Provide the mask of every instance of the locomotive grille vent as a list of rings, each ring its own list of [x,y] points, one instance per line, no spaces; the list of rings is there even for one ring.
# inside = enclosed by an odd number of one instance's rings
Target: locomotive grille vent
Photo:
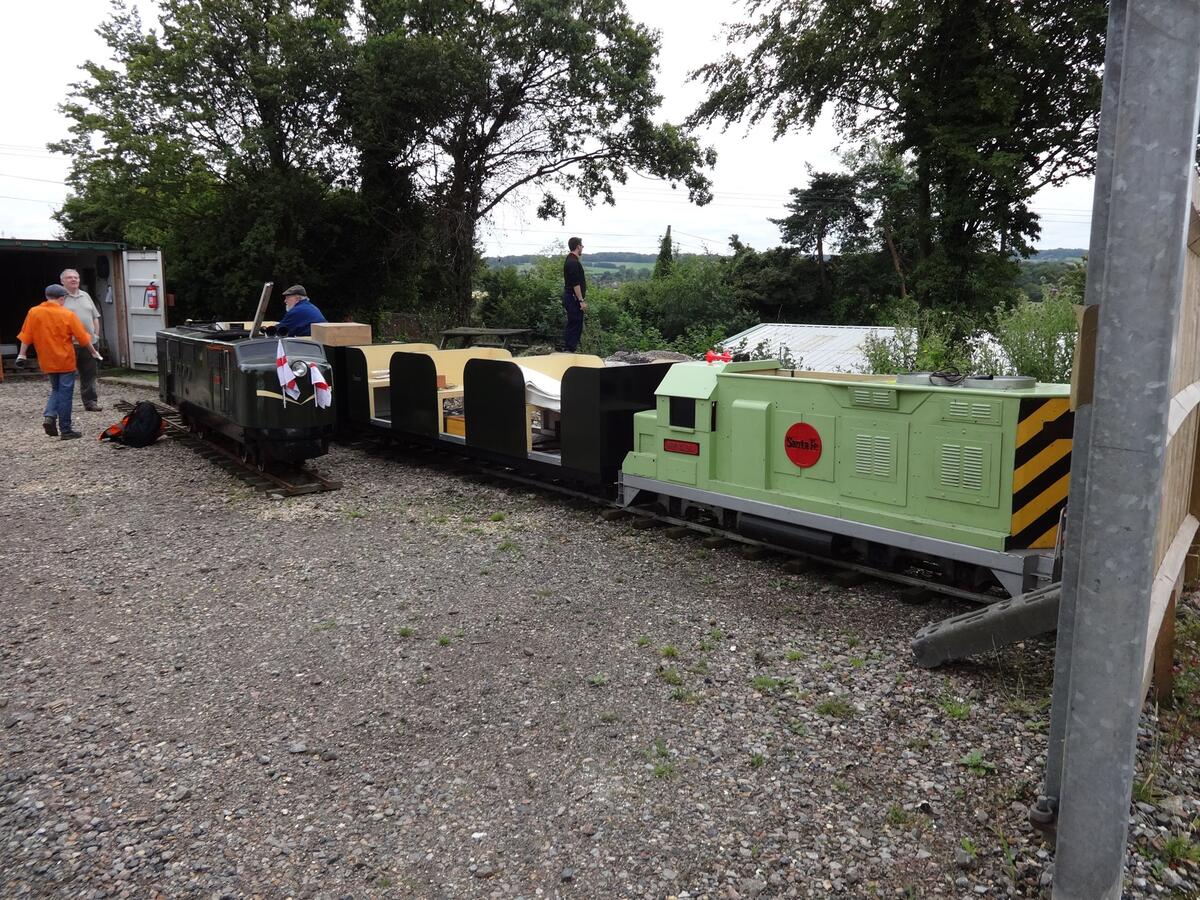
[[[960,399],[950,400],[948,408],[949,418],[968,420],[989,420],[994,414],[993,404],[981,402],[971,402]]]
[[[881,479],[895,479],[895,447],[893,438],[887,435],[858,433],[855,440],[854,467],[856,476]]]
[[[978,446],[950,444],[943,444],[941,450],[940,482],[943,487],[974,492],[980,492],[983,487],[983,448]]]
[[[858,407],[864,407],[888,409],[896,409],[896,391],[866,388],[850,388],[850,395],[853,404]]]

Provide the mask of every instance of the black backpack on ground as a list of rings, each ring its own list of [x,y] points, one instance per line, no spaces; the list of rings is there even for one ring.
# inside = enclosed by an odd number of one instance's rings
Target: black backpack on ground
[[[111,426],[100,435],[99,440],[112,440],[131,447],[145,447],[155,442],[167,429],[167,425],[153,403],[148,401],[139,401],[127,416],[122,419],[121,423]]]

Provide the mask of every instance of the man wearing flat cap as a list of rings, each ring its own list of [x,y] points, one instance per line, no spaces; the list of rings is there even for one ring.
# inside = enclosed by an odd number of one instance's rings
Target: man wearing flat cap
[[[274,326],[279,334],[294,337],[308,337],[313,324],[323,323],[327,321],[321,312],[309,299],[305,288],[301,285],[294,285],[284,290],[283,299],[286,309],[285,316]]]
[[[40,369],[49,376],[50,386],[49,399],[43,415],[43,427],[47,435],[65,440],[82,437],[80,433],[72,429],[71,415],[76,372],[76,356],[72,338],[96,360],[101,359],[79,317],[64,306],[68,291],[61,285],[53,283],[44,289],[45,302],[29,310],[18,337],[20,344],[16,366],[23,367],[26,363],[28,350],[31,344],[35,346]]]

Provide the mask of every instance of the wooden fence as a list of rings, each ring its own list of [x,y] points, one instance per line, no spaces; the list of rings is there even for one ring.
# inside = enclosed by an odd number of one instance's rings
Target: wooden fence
[[[1192,584],[1200,574],[1200,476],[1196,473],[1200,463],[1200,295],[1200,210],[1196,206],[1200,180],[1194,173],[1182,304],[1173,352],[1171,398],[1168,420],[1168,436],[1157,538],[1156,573],[1152,589],[1146,656],[1143,668],[1143,697],[1153,675],[1155,700],[1167,700],[1173,688],[1176,603],[1184,584]]]

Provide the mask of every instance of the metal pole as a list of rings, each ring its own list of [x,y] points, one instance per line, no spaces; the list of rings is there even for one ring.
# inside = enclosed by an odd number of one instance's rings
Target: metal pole
[[[1084,306],[1094,308],[1100,301],[1104,283],[1105,245],[1112,180],[1113,160],[1128,0],[1113,0],[1110,5],[1106,44],[1103,91],[1099,129]],[[1074,618],[1074,603],[1079,575],[1079,558],[1084,522],[1082,515],[1072,515],[1069,509],[1066,524],[1062,581],[1074,587],[1062,592],[1058,619],[1052,705],[1043,796],[1038,805],[1039,814],[1030,813],[1036,824],[1047,825],[1055,820],[1061,788],[1062,750],[1066,727],[1067,696],[1070,680]],[[1075,496],[1082,496],[1086,488],[1087,452],[1090,442],[1091,406],[1090,397],[1075,410],[1070,489]],[[1093,372],[1076,373],[1076,379],[1092,379]]]
[[[1149,0],[1128,6],[1115,127],[1094,386],[1084,491],[1073,498],[1074,516],[1081,518],[1078,580],[1063,585],[1074,606],[1054,890],[1056,900],[1115,900],[1120,897],[1142,689],[1143,664],[1156,546],[1174,341],[1181,299],[1200,88],[1200,6],[1193,0]]]

